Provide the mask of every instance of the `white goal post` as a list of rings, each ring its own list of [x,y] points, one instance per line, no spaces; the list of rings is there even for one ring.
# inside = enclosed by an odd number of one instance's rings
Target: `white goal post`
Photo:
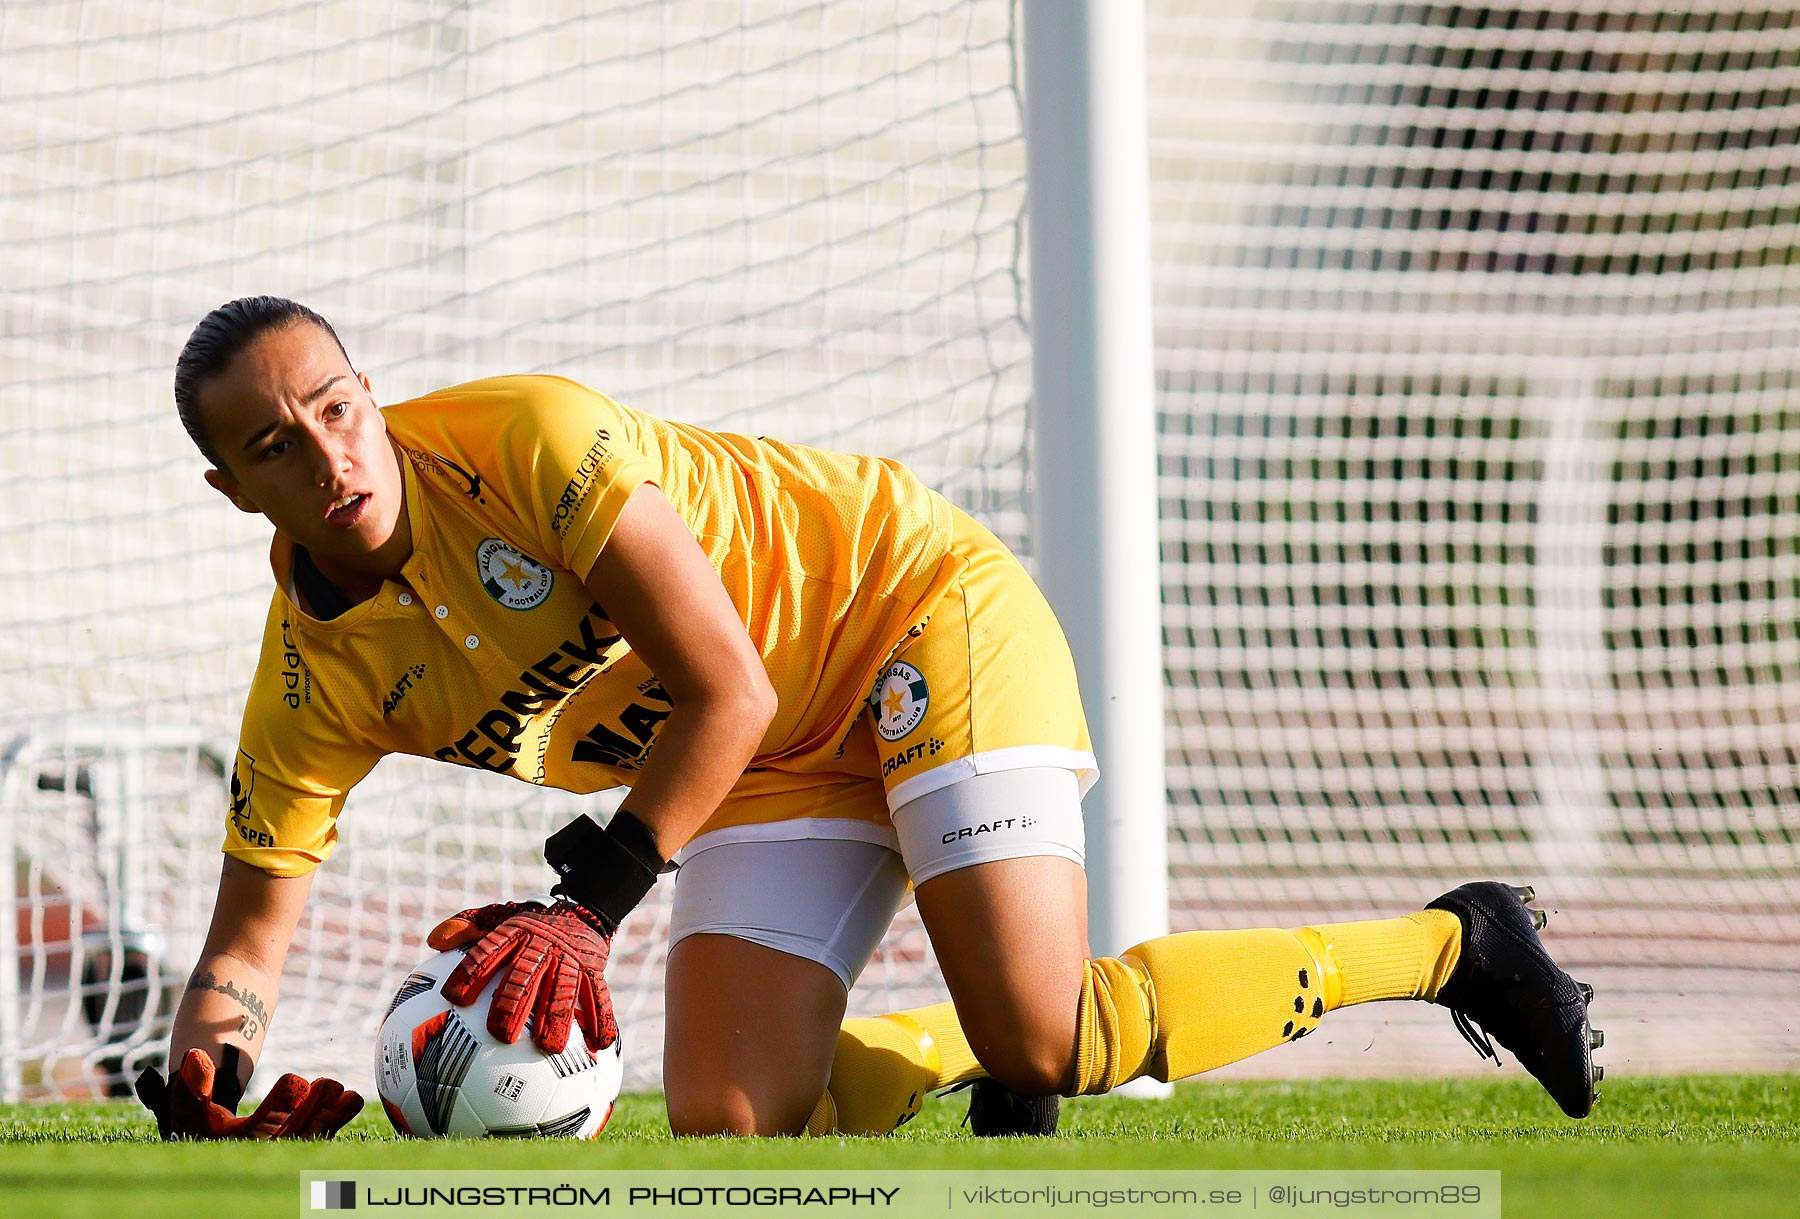
[[[0,996],[0,1100],[112,1095],[159,1046],[209,912],[223,823],[222,779],[269,595],[266,530],[213,496],[170,404],[171,363],[194,320],[231,296],[273,291],[329,315],[385,401],[493,372],[560,371],[666,416],[902,459],[1020,550],[1067,618],[1107,761],[1094,821],[1164,834],[1105,868],[1094,947],[1110,951],[1156,929],[1288,924],[1401,912],[1479,874],[1539,884],[1558,953],[1599,990],[1610,1061],[1643,1070],[1791,1068],[1800,934],[1800,412],[1799,408],[1800,21],[1787,11],[1711,2],[1670,12],[1599,0],[1503,7],[1012,0],[560,0],[529,6],[426,0],[63,4],[13,0],[0,7]],[[291,958],[266,1064],[366,1082],[375,1019],[442,912],[542,886],[541,840],[589,802],[418,760],[390,759],[354,794]],[[1231,1069],[1242,1074],[1477,1070],[1438,1009],[1387,1003],[1336,1015],[1321,1035]],[[612,970],[633,1088],[656,1083],[665,894],[628,923]],[[866,1013],[942,998],[925,935],[905,912],[851,1001]],[[1054,73],[1059,52],[1143,143],[1089,123]],[[1096,13],[1102,44],[1061,44],[1074,12]],[[1119,656],[1156,672],[1119,686]],[[1097,194],[1056,195],[1064,170]],[[1074,539],[1104,515],[1120,532]]]

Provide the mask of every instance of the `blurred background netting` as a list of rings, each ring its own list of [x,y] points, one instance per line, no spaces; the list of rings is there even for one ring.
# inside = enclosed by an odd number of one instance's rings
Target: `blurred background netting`
[[[19,923],[0,938],[20,963],[0,973],[0,1046],[24,1095],[82,1088],[157,1050],[209,911],[223,826],[217,757],[229,758],[270,592],[266,523],[236,514],[199,480],[203,466],[172,415],[172,361],[196,320],[224,300],[254,292],[295,296],[331,318],[383,402],[497,372],[556,370],[665,416],[854,451],[895,454],[1022,546],[1029,360],[1017,259],[1025,191],[1013,14],[1008,3],[454,3],[442,0],[204,5],[7,1],[0,12],[0,747],[15,751],[8,804]],[[546,888],[541,839],[587,803],[429,762],[390,758],[351,798],[340,853],[319,875],[290,967],[268,1054],[283,1065],[366,1079],[376,1021],[435,917],[474,902]],[[630,1087],[657,1078],[665,896],[633,918],[610,973],[627,1039]],[[859,1004],[908,1005],[942,995],[911,913],[868,973]],[[184,747],[152,732],[181,724],[198,730]]]
[[[1757,1069],[1794,1063],[1800,887],[1793,708],[1800,705],[1795,223],[1800,205],[1800,28],[1791,12],[1733,7],[1150,4],[1147,43],[1175,928],[1347,919],[1408,909],[1476,874],[1535,881],[1553,912],[1553,945],[1600,993],[1609,1070]],[[266,529],[208,492],[169,402],[173,356],[204,311],[242,293],[294,295],[331,317],[385,401],[494,372],[556,370],[666,416],[904,459],[1041,566],[1029,533],[1029,347],[1018,7],[1007,0],[482,4],[441,1],[87,4],[10,0],[0,8],[0,848],[0,1084],[29,1097],[104,1090],[158,1051],[209,911],[223,821],[222,783],[269,593]],[[590,802],[398,758],[355,793],[291,960],[269,1065],[366,1080],[374,1023],[436,914],[542,886],[541,837]],[[1477,1069],[1441,1011],[1390,1004],[1338,1014],[1313,1038],[1232,1070],[1346,1074]],[[629,923],[613,968],[633,1088],[657,1079],[664,896]],[[941,997],[924,937],[907,911],[851,1002],[868,1012]]]
[[[1560,958],[1597,986],[1610,1070],[1792,1066],[1800,981],[1800,813],[1794,789],[1800,682],[1796,541],[1800,462],[1795,232],[1800,207],[1800,22],[1790,10],[1580,3],[1514,7],[1270,3],[1196,16],[1188,6],[1153,5],[1149,43],[1160,391],[1163,570],[1175,825],[1171,864],[1177,923],[1298,922],[1388,912],[1476,874],[1536,881]],[[1304,1051],[1320,1071],[1392,1053],[1396,1023],[1437,1024],[1440,1013],[1383,1006],[1328,1025]],[[1458,1065],[1463,1046],[1423,1032],[1403,1053],[1409,1069]]]

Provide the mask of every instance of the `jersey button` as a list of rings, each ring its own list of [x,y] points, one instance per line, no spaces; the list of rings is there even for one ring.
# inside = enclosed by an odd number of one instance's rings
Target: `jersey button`
[[[411,606],[413,599],[410,593],[400,593],[397,598],[398,603],[402,606]]]
[[[464,640],[466,648],[473,650],[477,648],[480,642],[478,637],[473,634],[468,634]]]
[[[440,620],[447,619],[449,612],[448,607],[444,605],[438,605],[434,611],[435,616]]]

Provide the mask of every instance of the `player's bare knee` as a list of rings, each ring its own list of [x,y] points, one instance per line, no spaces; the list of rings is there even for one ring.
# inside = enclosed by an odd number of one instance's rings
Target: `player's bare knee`
[[[1064,1093],[1074,1075],[1074,1056],[1072,1040],[1068,1046],[1058,1045],[1051,1036],[1023,1037],[1016,1041],[991,1041],[974,1047],[978,1061],[991,1077],[1019,1094],[1027,1096],[1049,1096]]]
[[[668,1115],[671,1134],[681,1136],[755,1135],[756,1131],[752,1115],[742,1112],[687,1107],[680,1109],[671,1108]]]
[[[1023,1096],[1048,1096],[1062,1094],[1074,1079],[1077,1014],[1074,1002],[1065,1011],[1062,1004],[1021,996],[1009,1001],[994,1001],[958,1005],[958,1015],[977,1060],[991,1077]]]
[[[803,1130],[810,1109],[795,1116],[790,1105],[757,1105],[741,1093],[690,1099],[680,1103],[669,1102],[668,1116],[671,1132],[678,1136],[773,1136],[794,1135]]]

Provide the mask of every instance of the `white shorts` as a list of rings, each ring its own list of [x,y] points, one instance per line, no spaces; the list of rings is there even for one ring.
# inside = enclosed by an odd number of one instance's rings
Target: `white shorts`
[[[1066,769],[1031,768],[976,775],[927,794],[895,810],[892,818],[900,840],[901,852],[850,835],[861,823],[846,823],[846,836],[759,841],[697,839],[683,851],[671,915],[670,946],[693,934],[725,934],[817,962],[834,971],[848,991],[868,963],[894,915],[907,899],[909,886],[956,869],[1009,858],[1053,856],[1083,863],[1084,839],[1078,775]],[[813,819],[812,832],[829,831],[829,823]]]

